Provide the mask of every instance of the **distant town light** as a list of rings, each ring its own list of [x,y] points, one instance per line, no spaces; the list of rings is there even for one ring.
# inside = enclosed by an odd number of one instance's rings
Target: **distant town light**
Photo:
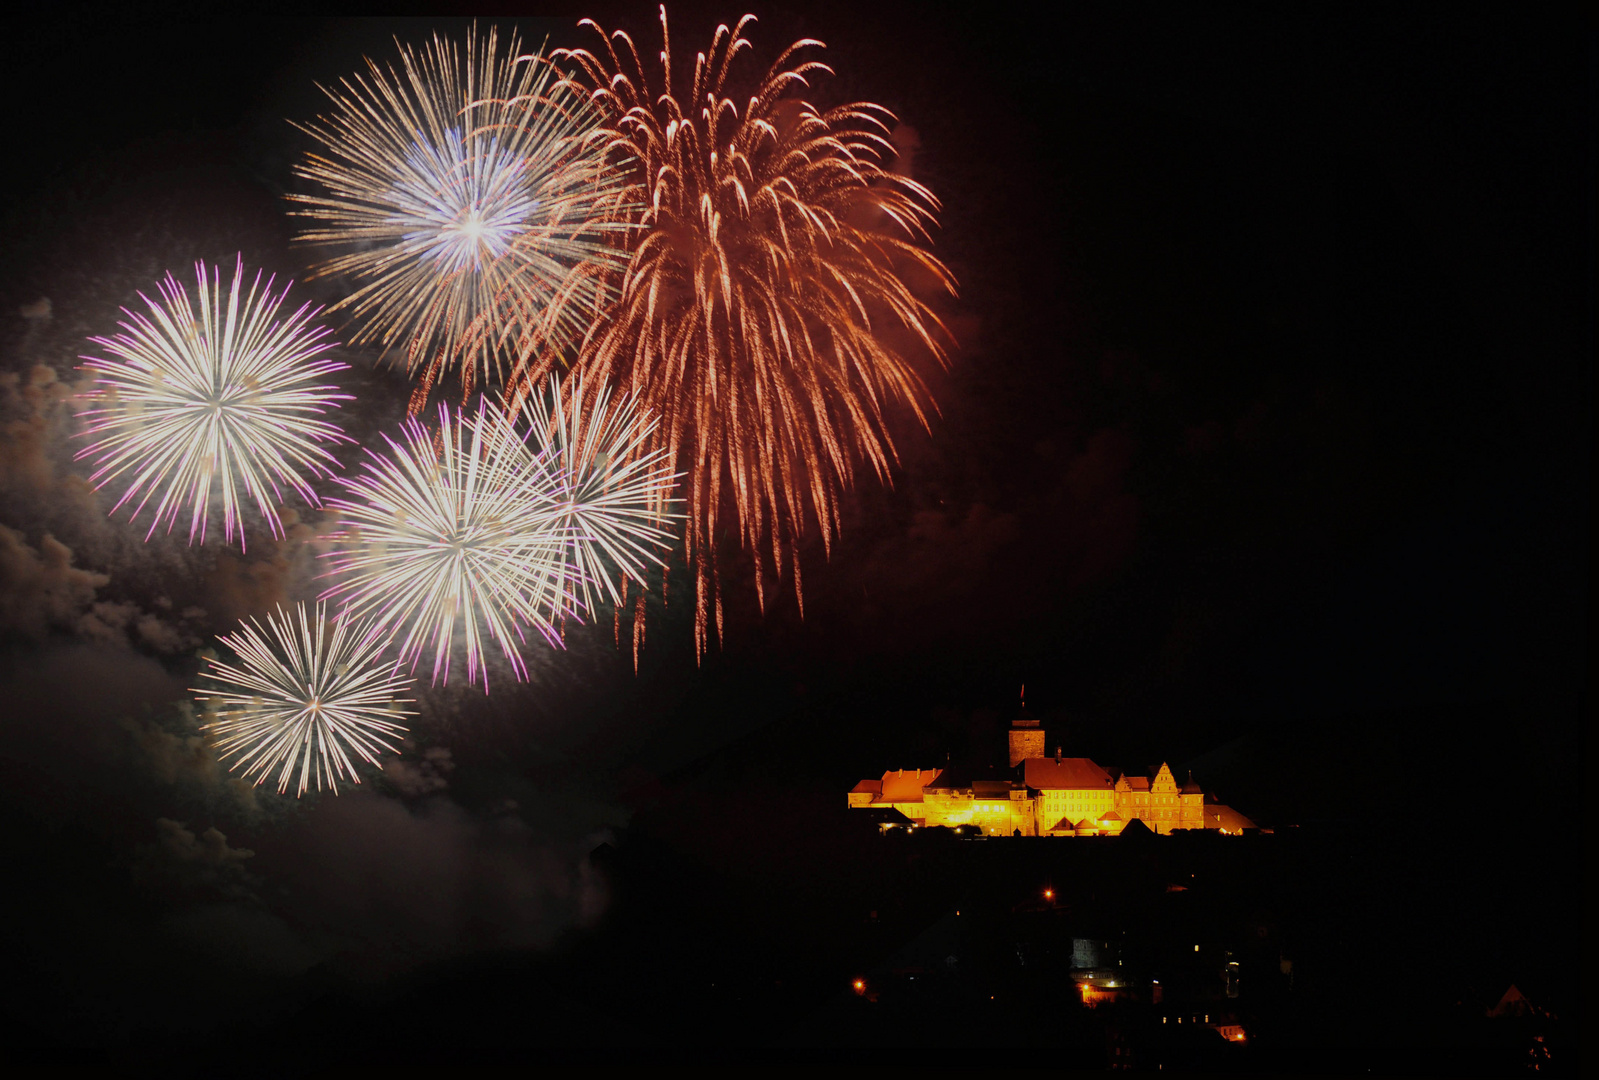
[[[853,988],[858,995],[864,993],[865,988],[865,984],[864,980],[858,978],[853,981]]]

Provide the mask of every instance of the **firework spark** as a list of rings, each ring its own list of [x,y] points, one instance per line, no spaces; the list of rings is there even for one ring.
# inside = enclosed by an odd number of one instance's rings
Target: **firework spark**
[[[132,520],[159,494],[147,538],[165,521],[169,532],[184,506],[190,509],[190,542],[204,539],[213,496],[222,508],[224,539],[244,541],[241,501],[253,502],[275,536],[284,535],[276,506],[283,498],[280,484],[296,490],[309,504],[320,505],[308,478],[331,475],[338,462],[320,443],[347,441],[335,425],[315,418],[350,397],[317,380],[349,366],[322,356],[333,344],[326,329],[310,325],[318,310],[305,305],[284,319],[277,314],[290,286],[274,294],[274,279],[257,273],[247,289],[241,257],[229,289],[222,290],[219,270],[197,262],[198,304],[170,273],[161,284],[159,301],[142,295],[149,315],[124,310],[121,334],[89,340],[107,351],[108,357],[83,356],[83,366],[98,376],[85,397],[96,404],[79,414],[86,422],[84,436],[98,439],[75,456],[95,458],[91,483],[97,488],[122,480],[128,485],[112,512],[133,501]]]
[[[827,545],[837,532],[840,494],[852,485],[863,461],[885,480],[896,457],[885,415],[891,404],[907,404],[925,426],[933,401],[916,365],[891,337],[943,363],[945,333],[934,313],[906,284],[910,274],[953,292],[949,271],[925,249],[938,203],[927,189],[885,167],[893,155],[886,109],[861,102],[821,112],[798,95],[826,65],[795,57],[815,41],[798,41],[781,55],[742,109],[728,96],[727,79],[751,15],[731,31],[719,26],[709,51],[696,57],[690,92],[679,98],[672,83],[670,46],[663,7],[663,74],[652,83],[628,35],[617,31],[597,53],[579,49],[552,54],[575,62],[603,119],[610,151],[631,182],[630,199],[644,208],[616,304],[585,340],[580,361],[591,386],[616,385],[662,417],[649,446],[665,448],[683,479],[688,510],[685,548],[697,576],[696,644],[703,650],[711,610],[720,635],[721,607],[716,554],[722,516],[730,507],[738,542],[757,559],[757,590],[767,558],[781,579],[787,561],[800,595],[797,540],[814,525]],[[536,359],[517,374],[535,384],[556,366]]]
[[[380,661],[384,640],[370,623],[330,622],[320,602],[313,612],[303,603],[268,616],[265,627],[251,619],[234,632],[218,639],[238,656],[237,666],[212,658],[204,675],[217,686],[197,688],[210,718],[201,729],[214,740],[222,760],[235,759],[229,771],[240,769],[259,784],[275,769],[280,793],[297,777],[297,796],[303,795],[311,783],[337,791],[340,778],[360,783],[351,755],[376,765],[380,752],[399,752],[395,743],[407,729],[396,722],[415,711],[402,708],[411,701],[399,698],[413,681]]]
[[[324,147],[296,171],[326,193],[294,196],[314,224],[299,239],[348,249],[320,265],[319,274],[349,274],[360,287],[337,307],[348,307],[363,324],[351,340],[404,349],[408,369],[421,375],[411,412],[415,414],[443,371],[459,363],[465,390],[498,371],[502,345],[514,338],[520,347],[556,354],[585,332],[610,295],[608,284],[621,257],[609,237],[626,228],[623,178],[608,167],[603,149],[591,140],[597,115],[542,55],[518,56],[520,43],[513,33],[503,54],[492,28],[482,40],[473,28],[463,49],[437,36],[422,50],[400,47],[400,70],[368,61],[368,72],[327,91],[333,114],[302,128]]]

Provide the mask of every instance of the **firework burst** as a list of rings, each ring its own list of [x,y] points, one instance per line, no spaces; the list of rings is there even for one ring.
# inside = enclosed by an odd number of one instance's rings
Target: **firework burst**
[[[89,340],[106,351],[107,357],[84,356],[82,367],[95,373],[83,435],[97,440],[75,456],[94,458],[93,486],[128,485],[111,512],[133,502],[132,520],[156,498],[148,539],[165,520],[169,532],[185,506],[190,512],[190,542],[204,538],[214,499],[222,509],[224,539],[244,541],[241,502],[253,502],[275,536],[284,535],[277,509],[287,486],[313,505],[320,505],[308,479],[331,475],[338,462],[321,443],[348,441],[335,425],[316,418],[350,397],[317,380],[348,366],[322,356],[333,344],[326,329],[310,325],[318,310],[305,305],[283,319],[278,313],[289,286],[274,295],[273,280],[257,273],[247,288],[241,257],[229,289],[223,290],[219,270],[197,262],[197,304],[170,273],[161,284],[159,300],[143,296],[148,315],[125,310],[121,334]]]
[[[937,203],[928,190],[885,167],[893,155],[886,109],[856,103],[821,112],[798,95],[826,65],[796,55],[820,42],[800,41],[784,51],[741,109],[726,90],[735,56],[750,45],[741,33],[752,17],[718,28],[709,51],[697,56],[686,97],[674,86],[664,7],[662,73],[653,83],[627,34],[611,34],[598,53],[582,50],[554,53],[575,62],[604,123],[609,151],[632,185],[629,198],[644,208],[616,304],[585,340],[579,364],[593,386],[613,385],[636,396],[662,420],[649,446],[665,448],[683,479],[687,516],[685,548],[697,578],[696,642],[703,650],[711,612],[720,634],[721,606],[716,554],[724,514],[732,518],[728,533],[757,558],[757,590],[767,561],[780,577],[791,567],[797,596],[802,592],[795,544],[812,527],[829,544],[837,529],[839,500],[864,464],[885,479],[896,457],[885,415],[891,404],[908,405],[925,427],[933,402],[914,361],[895,341],[942,364],[944,328],[905,282],[911,273],[953,292],[951,274],[925,248]],[[535,357],[518,374],[534,384],[556,366]]]
[[[252,620],[219,640],[237,655],[237,665],[211,658],[205,676],[216,686],[196,688],[210,718],[201,728],[216,744],[220,757],[258,784],[275,770],[280,794],[297,780],[297,797],[313,783],[337,792],[340,778],[359,784],[352,755],[377,766],[377,754],[399,751],[395,744],[406,730],[398,721],[415,712],[401,707],[411,702],[396,696],[405,693],[413,681],[379,661],[384,642],[371,623],[330,622],[321,603],[312,611],[303,603],[268,616],[264,626]]]
[[[337,307],[349,308],[362,325],[351,341],[404,349],[407,367],[421,378],[410,410],[415,414],[442,373],[459,364],[465,390],[498,370],[502,346],[513,338],[519,347],[557,355],[586,330],[605,301],[619,254],[610,237],[629,226],[624,215],[624,182],[592,139],[596,114],[542,55],[522,56],[513,33],[503,54],[493,28],[481,39],[473,28],[463,49],[437,36],[421,51],[401,46],[399,70],[368,61],[368,72],[327,91],[334,110],[303,129],[324,147],[296,171],[323,191],[294,197],[313,224],[299,238],[347,249],[319,266],[319,274],[348,274],[360,287]]]
[[[362,475],[338,480],[351,497],[329,500],[342,514],[340,530],[331,537],[330,572],[339,582],[323,595],[343,598],[345,617],[372,617],[391,637],[398,638],[400,662],[415,667],[425,647],[433,648],[433,681],[447,681],[456,632],[464,637],[469,681],[488,681],[483,659],[486,640],[497,644],[521,679],[527,675],[519,650],[529,628],[558,643],[557,620],[574,602],[564,587],[572,583],[557,524],[561,513],[551,494],[556,488],[543,461],[529,455],[508,424],[492,419],[483,404],[474,418],[441,406],[438,436],[412,417],[405,422],[400,442],[385,436],[388,452],[370,452]]]
[[[529,472],[544,463],[549,495],[557,512],[553,525],[562,535],[580,611],[591,612],[597,607],[593,587],[600,586],[614,605],[623,605],[626,580],[644,585],[651,567],[665,567],[660,553],[675,539],[667,526],[674,517],[671,498],[676,481],[664,448],[647,448],[657,423],[633,398],[613,398],[607,387],[590,394],[579,376],[563,386],[559,378],[551,378],[544,393],[526,396],[520,410]],[[499,423],[515,422],[515,409],[508,420],[493,413]]]
[[[521,652],[530,629],[556,647],[561,644],[559,625],[566,618],[584,619],[593,609],[595,590],[602,587],[620,602],[614,577],[642,581],[647,566],[672,539],[664,528],[673,479],[660,453],[640,452],[652,428],[629,400],[614,403],[602,393],[586,413],[579,395],[564,394],[556,381],[547,397],[525,401],[520,410],[527,427],[482,401],[474,414],[442,407],[436,436],[413,418],[405,422],[402,441],[387,439],[388,453],[370,453],[363,475],[338,480],[352,497],[330,500],[342,512],[341,528],[331,537],[330,572],[338,581],[324,596],[344,598],[346,616],[370,617],[399,643],[400,664],[417,665],[425,649],[433,653],[433,680],[447,682],[457,632],[464,642],[469,680],[488,686],[484,652],[490,641],[499,647],[519,679],[528,676]]]

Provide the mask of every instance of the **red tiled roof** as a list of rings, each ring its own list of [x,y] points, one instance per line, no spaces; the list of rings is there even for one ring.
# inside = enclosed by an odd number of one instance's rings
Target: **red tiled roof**
[[[850,794],[863,793],[868,793],[876,795],[881,795],[884,786],[880,780],[876,780],[864,779],[856,784],[851,790]]]
[[[1069,831],[1074,830],[1076,826],[1067,818],[1063,817],[1046,831],[1050,832]]]
[[[1119,814],[1113,810],[1102,816],[1100,820],[1104,822],[1118,822],[1123,820]]]
[[[1130,789],[1137,791],[1147,791],[1150,783],[1149,778],[1145,776],[1128,776],[1124,778],[1127,782]]]
[[[1058,758],[1027,758],[1024,763],[1024,775],[1027,786],[1043,790],[1073,789],[1112,790],[1112,780],[1106,772],[1091,760],[1086,758]]]
[[[942,771],[937,769],[892,770],[884,774],[881,781],[883,802],[918,802],[923,800],[923,788],[934,781]]]

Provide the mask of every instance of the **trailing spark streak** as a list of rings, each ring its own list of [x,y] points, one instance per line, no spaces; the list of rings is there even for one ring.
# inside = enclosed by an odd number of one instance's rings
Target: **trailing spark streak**
[[[399,751],[395,744],[406,730],[398,721],[414,713],[398,695],[407,691],[413,681],[379,661],[384,642],[371,623],[330,622],[321,603],[312,611],[303,603],[268,616],[265,626],[250,620],[235,632],[218,638],[238,656],[237,665],[211,658],[204,676],[216,686],[195,688],[209,716],[201,730],[214,739],[221,758],[259,784],[275,769],[280,793],[297,777],[297,797],[311,784],[337,792],[340,778],[360,783],[351,754],[376,766],[379,753]]]
[[[730,508],[726,532],[756,557],[758,599],[766,559],[781,579],[788,562],[800,595],[797,543],[813,526],[827,545],[838,531],[840,495],[854,483],[862,461],[885,480],[896,458],[888,427],[888,410],[905,405],[925,425],[934,403],[909,350],[942,364],[944,328],[906,280],[919,277],[926,288],[954,291],[950,272],[924,248],[938,203],[927,189],[889,170],[888,112],[875,104],[849,104],[822,113],[797,95],[824,64],[794,59],[798,50],[821,43],[800,40],[783,53],[741,108],[726,90],[732,60],[750,45],[738,28],[719,27],[708,52],[697,56],[687,96],[676,96],[663,7],[663,74],[652,83],[630,38],[617,31],[599,49],[556,52],[577,64],[593,104],[601,111],[612,160],[630,178],[630,199],[643,209],[618,300],[585,339],[578,363],[590,387],[616,386],[661,418],[647,448],[666,450],[683,481],[687,512],[685,546],[697,583],[696,642],[703,650],[711,611],[720,633],[721,609],[716,550]],[[517,374],[533,386],[557,369],[555,360],[533,354]]]
[[[347,440],[335,425],[315,418],[350,397],[317,380],[349,366],[322,356],[333,344],[326,329],[310,325],[318,310],[305,305],[284,319],[277,315],[289,287],[274,295],[273,280],[257,274],[246,290],[241,257],[228,291],[221,287],[220,271],[197,262],[198,303],[170,273],[161,284],[159,301],[143,296],[149,315],[124,310],[121,334],[89,339],[107,351],[107,357],[85,356],[83,367],[99,376],[85,396],[94,404],[79,415],[87,421],[83,435],[97,440],[75,456],[94,458],[93,486],[128,484],[111,513],[137,499],[130,514],[135,520],[152,498],[157,499],[147,539],[165,521],[169,531],[185,506],[190,510],[190,542],[204,539],[213,498],[222,506],[224,539],[245,542],[240,503],[254,502],[274,535],[284,535],[276,504],[283,500],[281,485],[292,488],[311,505],[319,505],[308,478],[331,475],[338,462],[320,443]]]
[[[412,413],[446,369],[460,366],[464,389],[498,372],[506,342],[544,354],[559,354],[584,333],[611,296],[611,278],[625,258],[609,240],[626,228],[623,181],[591,138],[597,115],[542,55],[520,56],[515,34],[502,55],[494,29],[482,40],[472,29],[463,50],[438,36],[423,50],[400,47],[400,71],[368,60],[368,72],[327,91],[333,113],[302,128],[323,146],[296,170],[321,193],[292,196],[312,224],[299,239],[345,249],[319,266],[318,274],[349,274],[360,287],[337,307],[348,307],[362,324],[351,340],[404,350],[408,369],[421,375]]]

